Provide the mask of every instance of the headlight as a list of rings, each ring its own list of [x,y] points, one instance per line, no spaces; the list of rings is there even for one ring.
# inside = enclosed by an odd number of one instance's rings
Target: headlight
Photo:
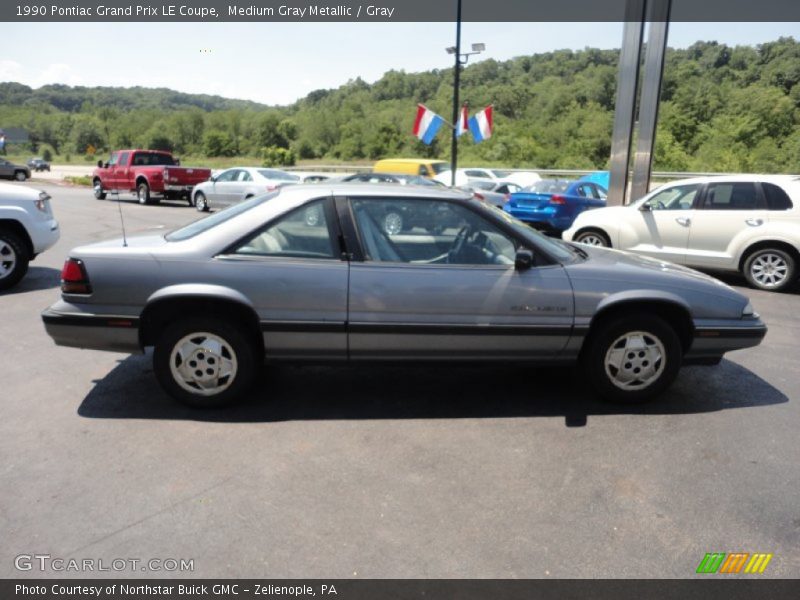
[[[749,301],[746,306],[744,308],[742,312],[742,317],[751,317],[755,316],[755,312],[753,307],[751,303]]]

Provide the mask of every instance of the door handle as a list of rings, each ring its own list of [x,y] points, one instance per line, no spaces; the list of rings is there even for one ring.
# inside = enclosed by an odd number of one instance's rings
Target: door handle
[[[750,226],[756,227],[762,225],[764,222],[764,220],[759,218],[749,218],[745,220],[746,221],[744,222]]]
[[[687,217],[679,217],[675,219],[677,223],[678,223],[683,226],[689,226],[691,223],[691,219]]]

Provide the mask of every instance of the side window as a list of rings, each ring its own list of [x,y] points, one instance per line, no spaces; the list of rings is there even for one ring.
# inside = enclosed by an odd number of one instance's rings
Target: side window
[[[361,199],[352,201],[353,212],[366,258],[371,261],[418,264],[485,265],[514,265],[516,250],[516,242],[484,218],[465,207],[450,202],[418,199]]]
[[[119,155],[117,162],[116,161],[117,166],[127,166],[128,162],[129,153],[128,152],[124,152]]]
[[[226,171],[225,171],[218,176],[216,180],[218,182],[231,182],[236,180],[240,171],[237,169],[231,169]]]
[[[577,187],[577,194],[582,197],[590,198],[594,198],[592,187],[590,184],[583,184]]]
[[[488,176],[485,172],[478,170],[466,170],[465,173],[468,177],[485,178],[483,179],[488,178]]]
[[[761,183],[766,199],[768,210],[788,210],[793,208],[793,203],[788,195],[780,186],[769,183]]]
[[[239,170],[238,181],[241,182],[251,182],[254,180],[253,179],[249,172],[245,171],[246,170],[241,170],[240,172]]]
[[[700,187],[698,183],[691,185],[683,185],[673,186],[656,192],[646,203],[651,210],[687,210],[692,208],[695,198]]]
[[[428,173],[425,165],[420,165],[418,169],[418,175],[425,177]]]
[[[595,197],[599,199],[606,200],[607,198],[607,190],[601,186],[596,184],[593,186],[596,194]]]
[[[245,255],[329,259],[337,257],[329,230],[323,199],[295,210],[280,218],[277,222],[273,222],[239,245],[233,250],[234,254]]]
[[[116,165],[118,161],[118,153],[112,153],[108,162],[108,166],[110,167]]]
[[[760,208],[758,198],[757,190],[753,183],[715,183],[708,186],[704,203],[704,208],[708,210],[750,210]]]

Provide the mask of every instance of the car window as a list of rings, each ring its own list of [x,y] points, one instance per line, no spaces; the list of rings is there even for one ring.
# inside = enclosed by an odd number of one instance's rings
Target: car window
[[[255,197],[233,205],[223,210],[216,212],[209,216],[198,220],[186,226],[168,233],[165,237],[166,241],[175,242],[189,239],[239,215],[279,195],[280,189],[271,193]]]
[[[489,178],[489,175],[483,171],[479,170],[466,170],[465,173],[467,176],[472,177],[485,178]]]
[[[248,172],[244,170],[239,171],[238,180],[240,182],[249,182],[253,181],[253,179],[249,172]]]
[[[109,160],[107,164],[108,164],[109,167],[112,166],[116,165],[118,160],[118,153],[112,153]]]
[[[324,208],[324,200],[319,200],[288,213],[255,234],[239,245],[233,250],[233,254],[246,255],[328,259],[337,257],[330,233]]]
[[[451,166],[450,164],[445,162],[439,163],[432,163],[430,166],[434,174],[438,175],[439,174],[445,171],[450,170]]]
[[[706,193],[704,204],[704,208],[708,210],[750,210],[759,208],[759,201],[757,191],[755,185],[749,182],[735,183],[715,183],[709,184]]]
[[[700,186],[699,184],[688,184],[675,186],[664,189],[658,191],[645,202],[650,210],[684,210],[691,209]]]
[[[601,186],[596,184],[592,184],[595,190],[595,197],[599,199],[606,200],[607,198],[607,190]]]
[[[788,195],[780,186],[769,183],[761,183],[767,203],[768,210],[788,210],[793,207],[793,203]]]
[[[514,265],[516,250],[516,242],[483,217],[464,207],[450,202],[422,199],[360,199],[352,201],[353,213],[367,260],[378,262],[395,262],[415,264],[487,265]]]
[[[571,182],[547,179],[546,179],[534,183],[522,190],[526,192],[537,193],[565,193]]]
[[[216,179],[217,182],[230,182],[235,181],[239,174],[240,170],[236,169],[229,169],[219,174]]]
[[[116,163],[120,166],[127,166],[128,162],[129,154],[129,152],[124,152],[119,155],[119,157]]]
[[[426,165],[420,165],[418,169],[418,175],[423,176],[427,175],[427,170],[425,166]]]
[[[590,198],[594,197],[592,186],[589,184],[582,184],[577,186],[576,191],[579,196],[584,197]]]

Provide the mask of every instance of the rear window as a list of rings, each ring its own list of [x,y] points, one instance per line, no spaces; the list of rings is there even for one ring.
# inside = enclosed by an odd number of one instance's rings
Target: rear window
[[[279,194],[280,189],[273,192],[262,196],[258,196],[234,205],[192,223],[184,227],[171,232],[165,236],[166,240],[172,242],[182,241],[194,237],[251,209],[258,205],[275,197]]]
[[[780,187],[774,184],[768,183],[762,183],[762,188],[766,198],[768,210],[790,210],[793,206],[792,201],[786,192]]]
[[[570,182],[566,181],[562,181],[545,179],[545,180],[538,181],[523,190],[527,192],[540,193],[564,193],[567,189]]]
[[[174,159],[167,154],[143,152],[139,152],[134,155],[133,166],[176,166]]]

